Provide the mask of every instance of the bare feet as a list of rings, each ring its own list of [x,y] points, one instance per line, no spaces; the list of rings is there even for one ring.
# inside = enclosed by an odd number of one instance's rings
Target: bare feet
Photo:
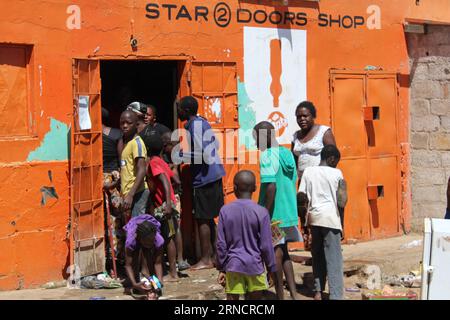
[[[314,300],[319,300],[317,301],[322,300],[322,296],[321,292],[316,292],[315,297],[314,295]]]
[[[193,271],[208,269],[213,269],[214,267],[214,265],[211,260],[207,263],[205,263],[201,261],[199,262],[193,266],[191,266],[190,270],[195,270]]]
[[[164,283],[169,282],[179,282],[179,280],[178,276],[176,276],[168,275],[164,277],[163,280]]]
[[[292,300],[300,300],[299,297],[300,296],[296,293],[292,294],[291,292],[291,296]]]

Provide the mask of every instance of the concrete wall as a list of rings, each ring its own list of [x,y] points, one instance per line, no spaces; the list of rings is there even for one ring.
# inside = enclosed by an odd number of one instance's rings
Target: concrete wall
[[[427,34],[408,34],[407,38],[411,69],[411,76],[410,107],[411,119],[412,169],[412,205],[413,217],[412,222],[413,228],[421,225],[422,217],[443,217],[446,206],[446,195],[447,179],[450,173],[450,26],[428,26]]]

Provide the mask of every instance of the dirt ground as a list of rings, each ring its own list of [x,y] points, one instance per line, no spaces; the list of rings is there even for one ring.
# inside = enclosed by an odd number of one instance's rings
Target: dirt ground
[[[352,300],[362,300],[362,292],[368,290],[363,288],[358,292],[351,292],[347,289],[357,289],[357,283],[365,283],[365,280],[361,280],[360,271],[364,266],[371,265],[379,266],[384,278],[390,276],[407,274],[411,271],[419,269],[422,256],[422,245],[410,248],[402,248],[403,245],[422,239],[422,235],[411,234],[405,236],[343,246],[344,262],[344,272],[349,276],[345,276],[345,299]],[[213,270],[204,270],[200,271],[189,271],[183,272],[183,276],[178,283],[165,283],[164,296],[160,299],[182,300],[186,299],[193,300],[220,300],[225,299],[224,289],[216,283],[217,271]],[[123,289],[95,290],[71,289],[65,288],[8,291],[0,292],[0,300],[88,300],[93,297],[103,297],[108,300],[134,300],[134,298],[123,293]],[[298,292],[301,300],[312,300],[311,282],[312,278],[312,267],[299,263],[294,263],[294,268]],[[308,252],[298,251],[290,253],[294,260],[304,260],[311,256]],[[404,292],[411,290],[403,287],[392,287],[395,291]],[[266,298],[272,298],[274,290],[270,289]],[[421,289],[411,289],[418,294]],[[290,298],[287,290],[286,297]]]

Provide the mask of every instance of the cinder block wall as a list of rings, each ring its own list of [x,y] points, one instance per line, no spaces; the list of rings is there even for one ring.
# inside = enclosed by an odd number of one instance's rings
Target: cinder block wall
[[[450,174],[450,26],[428,26],[426,34],[407,34],[408,49],[410,58],[411,73],[410,110],[411,119],[410,136],[412,147],[412,177],[411,181],[412,193],[412,224],[413,230],[420,231],[422,226],[423,217],[443,217],[445,213],[447,180]]]

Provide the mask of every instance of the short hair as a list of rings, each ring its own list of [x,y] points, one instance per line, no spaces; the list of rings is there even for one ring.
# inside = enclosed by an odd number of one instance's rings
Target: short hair
[[[339,150],[338,149],[335,145],[325,145],[321,152],[321,158],[322,160],[326,160],[333,156],[338,160],[340,160],[341,155]]]
[[[145,221],[137,225],[136,233],[138,238],[140,239],[144,239],[148,237],[156,234],[157,230],[156,226],[148,221]]]
[[[264,121],[260,122],[254,127],[254,131],[258,131],[262,129],[273,131],[275,130],[275,128],[273,124],[271,122],[267,121]]]
[[[131,110],[126,110],[121,113],[121,117],[126,114],[129,114],[132,118],[133,121],[136,122],[138,121],[138,117],[137,113]]]
[[[109,120],[109,116],[110,116],[109,112],[106,108],[102,107],[101,109],[102,115],[102,123],[104,124]]]
[[[172,139],[172,132],[168,131],[166,132],[164,132],[161,136],[161,140],[162,140],[164,145],[169,144],[173,142]]]
[[[180,101],[180,108],[187,112],[190,115],[196,115],[198,111],[198,103],[196,99],[194,97],[190,96],[185,96],[187,97],[183,97]]]
[[[144,137],[144,142],[147,149],[149,155],[152,156],[159,155],[161,152],[164,146],[163,140],[159,134],[155,132],[152,133]]]
[[[297,107],[295,113],[297,113],[299,109],[304,108],[308,110],[311,114],[313,118],[316,118],[317,114],[317,112],[316,108],[312,102],[308,101],[302,101]]]
[[[157,114],[157,110],[155,106],[151,105],[147,105],[147,109],[151,109],[153,113],[153,114],[155,118]]]
[[[126,110],[129,110],[134,112],[137,114],[142,117],[146,114],[147,110],[147,105],[143,104],[145,103],[137,102],[132,102],[127,106]]]

